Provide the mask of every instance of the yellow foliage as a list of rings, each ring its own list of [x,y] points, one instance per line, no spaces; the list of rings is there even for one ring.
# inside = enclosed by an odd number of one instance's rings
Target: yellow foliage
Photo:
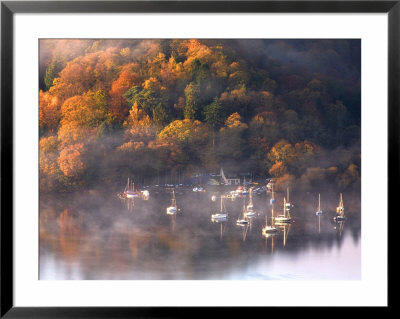
[[[121,56],[127,57],[128,56],[131,54],[131,51],[129,47],[125,47],[127,48],[122,48],[120,51]]]
[[[118,151],[127,152],[132,152],[140,149],[145,147],[145,145],[142,141],[136,142],[130,141],[123,144],[117,148]]]
[[[207,127],[201,122],[197,120],[183,119],[185,120],[177,120],[173,122],[168,125],[159,133],[158,137],[161,139],[170,139],[182,142],[193,141],[193,140],[200,141],[206,139],[208,132]]]
[[[247,124],[242,122],[240,114],[237,111],[229,116],[225,122],[225,127],[221,128],[221,132],[222,131],[226,130],[226,128],[233,129],[239,128],[240,129],[245,129],[248,127]]]
[[[142,85],[144,89],[156,91],[162,91],[166,89],[164,86],[162,86],[160,82],[154,77],[150,77],[150,78],[144,81]]]
[[[127,119],[123,125],[125,127],[130,138],[139,139],[147,139],[155,137],[155,129],[152,122],[151,118],[146,114],[144,110],[139,108],[136,100],[130,111]]]
[[[191,62],[195,59],[199,60],[203,63],[207,62],[210,59],[208,59],[212,53],[212,52],[209,47],[201,43],[199,40],[195,39],[189,39],[191,40],[187,40],[182,43],[185,48],[186,46],[187,52],[186,50],[187,59],[184,63],[185,67],[189,66]]]
[[[268,155],[268,157],[271,161],[275,162],[279,162],[280,161],[284,163],[288,163],[292,161],[294,157],[295,153],[295,150],[292,145],[285,140],[280,140],[282,141],[277,142],[271,149]]]

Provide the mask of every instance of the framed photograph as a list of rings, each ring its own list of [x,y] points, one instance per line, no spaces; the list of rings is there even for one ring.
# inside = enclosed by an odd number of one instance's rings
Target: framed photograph
[[[193,313],[223,315],[232,308],[239,313],[284,307],[298,311],[316,307],[376,307],[389,310],[388,249],[389,199],[398,183],[399,53],[400,2],[394,1],[1,1],[1,318],[84,318],[187,317]]]

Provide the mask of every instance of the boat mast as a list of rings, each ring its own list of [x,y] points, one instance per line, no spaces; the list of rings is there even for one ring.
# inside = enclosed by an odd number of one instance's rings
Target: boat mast
[[[129,178],[128,176],[127,184],[125,188],[125,192],[129,190]]]
[[[284,207],[283,205],[284,211],[284,217],[286,217],[286,199],[284,196]]]
[[[344,216],[344,211],[343,202],[342,193],[340,193],[340,200],[338,209],[339,211],[340,216]]]
[[[320,206],[320,192],[319,195],[319,201],[318,208],[318,212],[321,211]]]
[[[341,215],[344,216],[344,208],[342,194],[341,192],[341,209],[342,207],[341,211]]]
[[[288,198],[287,202],[290,203],[289,196],[289,188],[287,188],[287,198]]]
[[[272,195],[272,200],[274,200],[274,196],[273,183],[271,187]]]
[[[174,190],[173,189],[173,193],[171,205],[172,207],[176,207],[176,202]]]

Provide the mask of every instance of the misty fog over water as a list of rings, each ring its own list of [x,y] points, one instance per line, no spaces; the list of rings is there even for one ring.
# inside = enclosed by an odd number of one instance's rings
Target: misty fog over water
[[[221,190],[216,187],[207,187],[205,192],[193,192],[191,187],[174,188],[179,212],[174,216],[166,215],[166,209],[171,203],[170,189],[151,187],[149,200],[134,198],[128,208],[126,200],[120,200],[114,192],[104,190],[70,194],[44,195],[40,196],[40,280],[63,279],[84,280],[140,280],[163,279],[167,280],[248,279],[277,280],[281,279],[300,280],[320,280],[361,279],[361,234],[360,193],[343,193],[346,219],[342,224],[332,221],[339,201],[339,192],[328,187],[310,192],[290,192],[292,222],[286,226],[278,227],[278,233],[266,237],[261,234],[267,213],[270,224],[271,210],[270,193],[252,194],[256,216],[251,219],[249,225],[238,226],[235,221],[240,217],[243,205],[248,203],[248,196],[224,200],[228,216],[227,222],[211,222],[211,215],[219,211]],[[283,213],[283,198],[287,193],[275,192],[274,214]],[[321,192],[321,208],[323,213],[319,218],[315,213],[318,208],[318,192]],[[211,200],[213,195],[218,196],[216,201]]]

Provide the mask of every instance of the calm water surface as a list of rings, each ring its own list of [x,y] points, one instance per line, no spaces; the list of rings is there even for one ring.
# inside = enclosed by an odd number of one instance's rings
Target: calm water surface
[[[271,217],[270,194],[254,194],[253,199],[256,215],[247,226],[237,226],[236,221],[240,214],[246,197],[225,200],[226,208],[229,215],[228,220],[222,223],[212,222],[210,216],[219,210],[220,202],[211,200],[212,195],[220,196],[217,190],[208,190],[203,193],[195,193],[190,189],[176,189],[176,200],[180,210],[176,216],[168,216],[165,212],[171,201],[171,194],[164,190],[150,192],[150,197],[147,201],[136,199],[128,209],[127,203],[120,200],[113,194],[94,192],[72,195],[40,196],[40,279],[113,280],[148,280],[152,279],[181,280],[187,279],[212,280],[246,279],[277,280],[320,280],[361,279],[361,230],[360,195],[343,194],[347,220],[343,223],[336,223],[332,221],[339,198],[339,193],[334,191],[321,192],[321,207],[324,212],[320,219],[315,214],[318,207],[318,192],[290,193],[292,224],[280,227],[275,235],[264,237],[261,231],[265,223],[265,216]],[[281,214],[283,210],[283,198],[286,194],[277,192],[276,196],[275,213]]]

